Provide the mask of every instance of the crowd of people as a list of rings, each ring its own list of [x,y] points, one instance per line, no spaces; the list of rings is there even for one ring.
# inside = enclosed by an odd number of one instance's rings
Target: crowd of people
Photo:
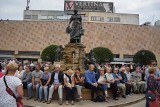
[[[64,70],[61,69],[61,65],[57,64],[53,65],[51,63],[45,64],[47,63],[26,64],[22,65],[22,64],[15,61],[11,61],[7,63],[0,63],[0,84],[1,88],[0,95],[0,107],[10,107],[9,105],[15,105],[15,99],[6,92],[6,87],[3,78],[6,77],[6,80],[9,86],[18,98],[22,98],[23,94],[23,89],[27,89],[28,95],[27,100],[34,98],[35,101],[37,101],[49,104],[52,102],[52,97],[54,92],[58,92],[59,98],[59,104],[62,106],[64,98],[67,106],[70,101],[73,106],[75,103],[75,99],[82,100],[82,93],[83,88],[89,89],[91,92],[91,101],[96,102],[98,101],[98,99],[108,102],[108,97],[112,97],[108,95],[108,90],[112,90],[112,96],[114,100],[118,100],[120,96],[125,99],[127,97],[132,97],[133,94],[137,94],[141,93],[144,94],[149,91],[153,92],[157,97],[157,102],[160,92],[160,71],[156,63],[158,62],[151,60],[150,64],[146,66],[142,66],[134,64],[124,65],[119,66],[115,65],[110,65],[108,62],[102,65],[98,64],[90,64],[88,68],[84,73],[80,68]],[[150,107],[154,104],[148,99],[146,99],[146,107]],[[33,91],[34,89],[37,95],[33,96]],[[75,95],[76,90],[78,96]],[[66,98],[63,97],[65,93]],[[159,107],[158,105],[153,107]],[[100,92],[102,92],[101,94],[100,96]]]

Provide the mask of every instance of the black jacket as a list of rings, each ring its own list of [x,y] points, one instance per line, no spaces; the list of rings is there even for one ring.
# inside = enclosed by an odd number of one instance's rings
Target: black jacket
[[[121,73],[122,79],[121,81],[120,79],[120,83],[126,83],[127,82],[127,78],[126,74],[121,72],[120,75]]]
[[[64,83],[63,75],[64,77],[64,75],[62,71],[60,71],[58,75],[59,82],[63,85]],[[53,84],[54,82],[55,71],[54,71],[51,76],[51,79],[50,84]]]

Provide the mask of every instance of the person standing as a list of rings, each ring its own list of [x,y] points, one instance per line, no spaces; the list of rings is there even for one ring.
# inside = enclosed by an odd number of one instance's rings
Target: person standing
[[[50,80],[51,87],[49,89],[49,95],[47,104],[50,104],[51,102],[52,96],[54,91],[57,90],[58,90],[59,98],[59,104],[62,105],[63,103],[63,99],[62,101],[63,97],[63,85],[64,81],[63,76],[64,75],[62,71],[60,69],[60,65],[58,64],[56,65],[55,66],[55,70],[51,75],[51,82]]]
[[[160,107],[160,105],[158,99],[158,98],[160,94],[158,92],[158,82],[157,82],[155,77],[156,71],[157,70],[153,67],[149,67],[148,72],[149,74],[147,80],[147,88],[146,92],[148,93],[152,93],[156,95],[155,101],[152,101],[146,98],[146,107]]]
[[[7,69],[8,71],[7,75],[6,75],[1,78],[0,79],[0,88],[1,86],[0,91],[0,107],[17,107],[16,100],[13,96],[9,95],[9,94],[6,90],[6,88],[5,81],[6,83],[11,90],[12,90],[15,95],[16,95],[17,99],[22,99],[23,94],[22,83],[20,79],[14,76],[15,73],[18,68],[18,65],[13,61],[12,61],[7,64]]]
[[[97,87],[98,85],[96,79],[96,75],[94,71],[94,66],[95,65],[91,64],[90,63],[89,68],[85,73],[85,88],[92,90],[91,91],[91,101],[95,102],[96,100],[94,94],[95,92],[97,95]]]
[[[0,65],[0,79],[3,75],[2,68],[1,62]]]

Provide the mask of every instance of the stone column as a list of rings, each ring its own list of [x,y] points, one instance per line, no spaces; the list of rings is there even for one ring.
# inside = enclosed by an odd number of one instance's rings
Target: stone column
[[[70,43],[66,45],[65,46],[65,47],[62,53],[63,55],[63,60],[62,60],[64,63],[65,68],[68,69],[75,69],[77,67],[81,68],[79,69],[84,69],[84,64],[85,52],[84,48],[85,50],[85,46],[83,44],[77,43]]]

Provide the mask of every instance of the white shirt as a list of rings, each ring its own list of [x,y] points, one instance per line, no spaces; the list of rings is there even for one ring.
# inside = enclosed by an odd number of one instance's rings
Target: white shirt
[[[127,80],[130,80],[131,78],[131,74],[132,73],[128,72],[129,73],[125,72],[126,76],[127,76]]]
[[[105,73],[106,79],[110,81],[111,80],[115,78],[113,76],[112,73],[108,74],[109,73]]]
[[[67,74],[64,74],[64,78],[66,78],[66,81],[69,82],[69,78],[65,75]],[[71,77],[71,82],[72,80],[73,75],[74,77],[74,73]]]
[[[22,79],[24,71],[23,69],[21,72],[17,70],[18,71],[16,71],[14,76],[20,78],[18,79]]]
[[[15,98],[7,93],[6,91],[6,87],[4,81],[3,82],[3,78],[4,77],[0,78],[0,107],[17,107]],[[17,97],[16,87],[22,84],[21,80],[19,78],[12,76],[6,76],[6,82],[9,88],[11,88],[11,89],[14,93]]]
[[[115,78],[113,76],[112,73],[108,74],[110,73],[105,73],[105,76],[108,81],[112,80],[113,79]],[[110,83],[107,84],[109,89],[110,86]]]
[[[101,82],[103,82],[105,79],[105,75],[100,75],[99,80],[98,78],[98,83]]]

